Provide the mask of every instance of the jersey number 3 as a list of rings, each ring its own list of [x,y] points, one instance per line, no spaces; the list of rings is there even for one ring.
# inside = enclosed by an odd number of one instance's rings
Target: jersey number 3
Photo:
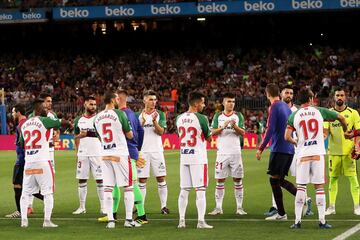
[[[186,129],[185,127],[179,127],[180,142],[180,146],[182,147],[189,146],[187,147],[192,147],[196,146],[197,142],[196,135],[197,137],[197,129],[193,127],[190,127]],[[186,135],[186,133],[190,134],[190,139],[186,141],[183,142],[183,139]]]
[[[319,124],[317,120],[315,119],[309,119],[308,121],[302,120],[299,122],[300,126],[303,130],[304,135],[304,139],[307,140],[309,139],[309,132],[313,134],[312,135],[311,139],[313,139],[317,137],[318,132],[319,128]]]

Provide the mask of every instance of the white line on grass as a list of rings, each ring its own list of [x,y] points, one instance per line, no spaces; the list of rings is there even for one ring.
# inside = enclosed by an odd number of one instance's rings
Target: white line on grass
[[[250,219],[232,218],[224,219],[218,218],[220,219],[206,219],[206,221],[211,222],[219,222],[223,221],[232,222],[230,221],[239,222],[274,222],[263,219]],[[96,218],[65,218],[67,217],[61,218],[62,217],[56,218],[52,218],[53,220],[66,221],[93,221],[98,219]],[[333,222],[360,222],[360,219],[334,219],[330,221]],[[170,218],[161,218],[155,219],[149,218],[149,221],[178,221],[178,219]],[[314,219],[302,219],[302,222],[317,222],[320,220]],[[0,220],[21,220],[18,218],[14,219],[1,217]],[[33,219],[36,220],[43,220],[43,218],[41,217],[30,217],[29,220]],[[186,221],[198,221],[198,219],[186,219]],[[285,222],[292,222],[295,220],[285,220]],[[126,220],[124,219],[117,219],[120,221]],[[355,225],[360,227],[360,223],[357,225]],[[284,220],[280,221],[284,223]]]
[[[358,224],[353,227],[349,229],[343,233],[334,238],[333,240],[344,240],[350,236],[354,234],[358,231],[360,230],[360,223]]]

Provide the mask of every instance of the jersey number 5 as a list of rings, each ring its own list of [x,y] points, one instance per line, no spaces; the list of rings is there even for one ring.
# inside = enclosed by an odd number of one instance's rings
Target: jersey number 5
[[[108,143],[113,141],[113,133],[111,129],[111,123],[106,123],[102,124],[102,131],[104,136],[103,141],[104,139],[104,142]]]
[[[312,139],[316,138],[316,137],[318,133],[319,128],[319,124],[317,120],[315,119],[309,119],[308,121],[302,120],[299,122],[300,126],[303,130],[304,135],[304,139],[307,140],[309,139],[309,135],[308,132],[311,132],[312,134],[311,140]]]
[[[185,147],[187,145],[188,147],[192,147],[196,146],[197,140],[196,138],[197,134],[197,129],[193,127],[188,127],[190,128],[185,129],[185,127],[179,127],[180,142],[180,146],[183,147]],[[183,143],[183,139],[186,135],[186,133],[190,134],[190,139],[184,142]]]

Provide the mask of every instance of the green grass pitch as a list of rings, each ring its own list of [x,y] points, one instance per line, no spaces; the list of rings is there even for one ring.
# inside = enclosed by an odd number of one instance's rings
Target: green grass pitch
[[[76,217],[70,213],[78,207],[77,182],[75,175],[76,160],[74,151],[56,151],[56,177],[55,204],[53,214],[53,221],[60,226],[56,229],[42,229],[43,213],[43,203],[35,199],[34,204],[35,214],[29,218],[29,228],[25,229],[20,228],[20,219],[4,219],[5,215],[15,210],[14,196],[11,182],[15,153],[11,151],[0,152],[0,178],[2,185],[0,195],[0,239],[88,239],[178,239],[318,239],[331,239],[359,223],[360,217],[353,215],[353,206],[347,180],[343,178],[340,179],[337,207],[337,214],[327,218],[334,228],[326,231],[318,229],[316,215],[304,219],[301,230],[290,230],[289,226],[293,223],[294,215],[294,197],[284,191],[285,202],[289,220],[281,222],[265,222],[263,213],[271,206],[271,196],[269,182],[266,173],[268,156],[268,152],[264,153],[262,161],[256,161],[254,150],[243,150],[243,156],[245,171],[244,185],[245,191],[244,208],[249,214],[244,216],[235,215],[235,201],[233,193],[233,185],[231,179],[227,179],[225,197],[223,206],[224,214],[220,216],[206,216],[207,222],[215,227],[211,230],[199,230],[195,229],[197,215],[195,201],[195,191],[191,192],[187,212],[187,229],[177,229],[178,219],[177,200],[179,192],[179,151],[166,151],[165,156],[167,163],[167,180],[169,193],[168,200],[168,205],[171,215],[161,215],[156,183],[152,177],[148,183],[146,203],[145,207],[150,223],[138,229],[123,229],[123,220],[118,223],[115,229],[110,230],[105,228],[105,224],[97,223],[97,218],[101,216],[94,181],[89,179],[87,202],[87,213]],[[215,207],[214,194],[214,169],[215,151],[209,151],[209,173],[210,183],[207,193],[207,213]],[[124,219],[124,209],[122,201],[118,216]],[[313,187],[309,186],[309,194],[314,200],[314,192]],[[360,239],[360,233],[352,235],[349,239]],[[313,211],[317,213],[315,205]],[[293,178],[288,178],[293,182]]]

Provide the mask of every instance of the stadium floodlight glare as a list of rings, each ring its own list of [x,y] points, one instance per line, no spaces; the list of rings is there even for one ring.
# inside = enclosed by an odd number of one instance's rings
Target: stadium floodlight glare
[[[207,19],[205,18],[197,18],[197,21],[205,21]]]
[[[314,45],[310,42],[309,45],[310,46]]]
[[[322,33],[320,33],[320,36],[324,36],[324,34]]]

